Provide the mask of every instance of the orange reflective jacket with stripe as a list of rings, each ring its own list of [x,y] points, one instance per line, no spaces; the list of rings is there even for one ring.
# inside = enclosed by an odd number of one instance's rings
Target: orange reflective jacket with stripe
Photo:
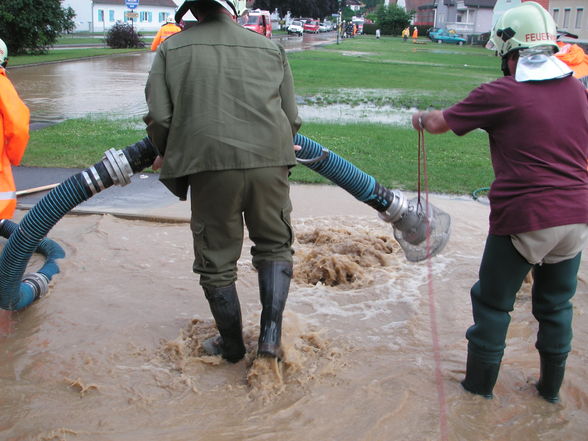
[[[152,43],[151,48],[152,51],[155,51],[160,44],[167,38],[172,35],[182,30],[177,24],[169,23],[162,26],[157,33]]]
[[[7,77],[4,69],[0,67],[0,139],[2,143],[0,150],[0,219],[12,219],[16,205],[16,190],[11,167],[13,165],[19,165],[26,148],[29,138],[29,109],[19,97],[12,83]]]

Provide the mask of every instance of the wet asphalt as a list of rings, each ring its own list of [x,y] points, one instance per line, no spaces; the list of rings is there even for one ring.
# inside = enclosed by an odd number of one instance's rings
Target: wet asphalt
[[[124,186],[112,186],[96,194],[73,209],[72,212],[97,213],[109,213],[135,215],[140,218],[142,213],[151,212],[157,209],[163,210],[179,203],[187,210],[189,210],[188,203],[179,201],[159,180],[159,175],[155,173],[137,173],[131,177],[131,182]],[[52,190],[38,191],[33,191],[37,188],[55,184],[60,184],[72,176],[79,173],[84,169],[31,167],[12,167],[17,190],[17,208],[30,209]],[[21,190],[27,192],[26,194],[18,194]]]

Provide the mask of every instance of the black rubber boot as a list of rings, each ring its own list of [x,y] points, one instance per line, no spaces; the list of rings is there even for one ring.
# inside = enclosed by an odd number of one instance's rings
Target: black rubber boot
[[[258,270],[258,274],[260,297],[262,308],[260,327],[260,334],[258,344],[258,356],[276,357],[280,358],[281,333],[282,317],[289,291],[289,287],[293,272],[293,265],[289,262],[280,261],[278,262],[265,262]]]
[[[235,284],[220,288],[210,287],[203,287],[207,299],[221,337],[215,337],[204,342],[203,345],[204,350],[211,355],[220,355],[230,362],[236,363],[243,358],[246,352],[243,339],[242,330],[242,322],[240,305],[235,285]]]
[[[552,354],[540,353],[540,378],[536,386],[539,393],[547,402],[555,403],[559,402],[559,391],[563,381],[567,356],[567,354],[560,354],[556,355]]]
[[[466,377],[461,383],[465,390],[475,394],[480,395],[488,399],[492,399],[493,395],[492,392],[495,385],[500,367],[500,363],[490,363],[482,360],[470,352],[468,352],[466,372]]]

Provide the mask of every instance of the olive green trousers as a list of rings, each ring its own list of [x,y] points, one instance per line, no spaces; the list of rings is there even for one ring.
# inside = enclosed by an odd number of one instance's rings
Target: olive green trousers
[[[479,272],[479,279],[471,289],[471,296],[474,324],[467,330],[468,350],[478,359],[486,363],[500,363],[504,352],[507,332],[510,321],[510,313],[513,309],[516,296],[527,273],[533,268],[532,311],[539,324],[536,342],[536,347],[540,353],[556,355],[566,354],[571,350],[572,332],[572,307],[571,300],[575,293],[577,284],[577,275],[582,253],[571,259],[554,264],[531,265],[519,254],[512,244],[510,236],[502,236],[488,235]]]
[[[193,236],[194,256],[193,272],[200,274],[200,285],[211,287],[225,287],[237,280],[237,263],[242,251],[245,225],[252,243],[251,252],[253,265],[257,268],[267,261],[279,261],[292,262],[292,251],[293,233],[290,218],[292,208],[289,194],[288,167],[265,167],[252,169],[203,172],[189,176],[191,204],[191,228]]]

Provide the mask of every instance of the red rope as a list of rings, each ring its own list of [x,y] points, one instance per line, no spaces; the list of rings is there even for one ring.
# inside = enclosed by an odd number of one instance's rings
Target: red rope
[[[441,365],[441,361],[439,337],[433,283],[431,258],[427,259],[428,273],[428,290],[429,310],[431,326],[432,345],[435,367],[435,375],[440,413],[440,424],[441,440],[446,441],[448,436],[446,400]],[[427,168],[425,138],[423,129],[418,131],[418,180],[417,189],[418,193],[417,198],[419,207],[422,211],[421,198],[421,180],[423,184],[425,196],[425,212],[427,219],[431,218],[429,203],[428,173]],[[428,256],[430,252],[430,244],[431,226],[427,220],[426,245],[426,252]]]

